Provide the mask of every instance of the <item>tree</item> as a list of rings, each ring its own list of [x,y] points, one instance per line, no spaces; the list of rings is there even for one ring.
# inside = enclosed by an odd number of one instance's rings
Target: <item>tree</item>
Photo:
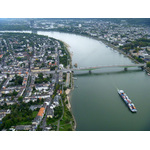
[[[37,102],[38,104],[40,101],[38,97]]]
[[[39,125],[36,130],[37,131],[42,131],[42,128],[40,128],[40,125]]]
[[[150,62],[147,62],[147,67],[150,67]]]
[[[41,68],[44,67],[46,66],[44,65],[46,64],[42,63]]]
[[[23,96],[19,96],[21,97],[18,97],[18,101],[22,102],[23,98]]]
[[[34,85],[33,90],[34,92],[36,90]]]
[[[12,121],[11,120],[7,120],[6,122],[5,120],[5,127],[3,128],[9,129],[12,125]]]
[[[51,70],[55,70],[56,66],[51,66],[50,68]]]
[[[39,73],[38,76],[39,78],[43,79],[43,73]]]
[[[11,100],[14,100],[14,98],[15,97],[11,96]]]
[[[53,93],[52,98],[53,99],[54,99],[55,95]]]
[[[66,85],[65,87],[64,85],[63,90],[66,91],[67,89]]]
[[[15,96],[19,93],[14,90],[12,94],[12,96]]]
[[[43,97],[41,100],[42,104],[44,101]]]
[[[53,57],[49,56],[48,55],[47,60],[52,60],[52,58]]]

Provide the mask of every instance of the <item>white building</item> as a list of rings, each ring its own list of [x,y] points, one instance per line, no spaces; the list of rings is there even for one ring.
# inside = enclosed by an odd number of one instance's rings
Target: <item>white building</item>
[[[41,84],[43,85],[37,85],[36,84],[35,89],[40,91],[43,90],[48,90],[48,85],[47,84],[45,85]]]

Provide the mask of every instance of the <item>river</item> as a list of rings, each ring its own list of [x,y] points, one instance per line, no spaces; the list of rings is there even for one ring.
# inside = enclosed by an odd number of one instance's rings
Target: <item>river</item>
[[[147,73],[136,68],[126,71],[122,68],[110,68],[108,69],[101,69],[93,71],[90,75],[87,71],[74,72],[74,76],[78,78],[74,81],[74,85],[79,87],[74,89],[71,93],[71,101],[72,111],[76,121],[77,125],[76,130],[79,131],[150,131],[150,100],[149,96],[150,86],[150,77],[145,74]],[[132,64],[131,60],[118,52],[107,46],[101,42],[90,38],[78,35],[66,33],[54,32],[50,32],[38,31],[38,34],[45,35],[61,40],[68,44],[70,50],[73,54],[72,61],[73,64],[77,63],[79,67],[98,66],[103,65],[119,65]],[[138,113],[131,113],[128,108],[123,101],[119,96],[117,92],[117,88],[124,90],[135,105],[137,109]]]
[[[150,77],[145,74],[147,73],[136,68],[126,71],[122,68],[110,68],[108,69],[95,70],[90,74],[87,72],[89,71],[75,72],[74,76],[78,78],[74,82],[75,86],[79,86],[73,90],[71,94],[71,99],[72,111],[74,116],[77,123],[76,131],[144,131],[150,130],[150,100],[149,96],[150,82]],[[78,35],[65,33],[53,32],[45,32],[41,31],[37,34],[47,35],[54,38],[61,40],[65,42],[70,46],[70,50],[73,54],[72,62],[78,64],[78,67],[92,66],[105,65],[117,65],[132,64],[132,61],[128,58],[99,41],[86,37]],[[123,101],[119,96],[117,92],[117,88],[124,90],[135,105],[137,109],[137,113],[131,113],[128,108]]]

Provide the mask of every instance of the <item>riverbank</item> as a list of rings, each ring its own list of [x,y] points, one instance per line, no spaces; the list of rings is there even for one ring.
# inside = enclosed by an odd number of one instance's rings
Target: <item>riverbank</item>
[[[73,126],[74,127],[72,128],[74,132],[76,128],[76,121],[71,109],[71,102],[70,104],[71,95],[70,94],[73,89],[74,89],[73,86],[72,73],[70,73],[71,78],[70,82],[71,86],[71,88],[67,88],[67,90],[65,92],[67,96],[67,100],[66,98],[67,104],[66,105],[69,110],[70,111],[73,118],[73,122],[74,122]],[[67,69],[72,68],[72,59],[73,53],[71,53],[69,49],[70,47],[68,44],[63,41],[61,42],[63,42],[65,46],[70,59],[69,62],[68,66],[69,68]]]
[[[70,49],[70,46],[66,43],[64,41],[59,40],[59,41],[63,42],[65,46],[70,59],[68,66],[69,64],[71,69],[72,67],[72,60],[73,52],[72,52],[68,49]]]
[[[139,62],[132,57],[132,56],[127,54],[123,51],[121,50],[117,47],[105,40],[96,38],[96,40],[100,41],[109,47],[110,47],[115,50],[117,50],[117,51],[130,59],[135,63],[141,63]]]
[[[64,92],[67,94],[67,99],[65,100],[69,103],[65,105],[67,106],[67,107],[71,113],[74,121],[73,129],[75,132],[76,126],[76,121],[71,109],[71,102],[70,104],[71,95],[70,94],[73,89],[68,89]]]
[[[148,67],[145,68],[146,73],[149,73],[150,75],[150,68]]]

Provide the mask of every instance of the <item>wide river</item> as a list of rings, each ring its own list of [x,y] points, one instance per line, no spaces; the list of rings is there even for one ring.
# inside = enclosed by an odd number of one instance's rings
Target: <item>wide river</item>
[[[108,69],[103,69],[92,71],[91,75],[87,72],[89,71],[75,72],[74,75],[78,80],[74,80],[74,85],[78,87],[74,89],[71,93],[71,99],[72,111],[76,121],[77,125],[76,130],[79,131],[139,131],[150,130],[150,77],[145,74],[147,73],[136,68],[126,71],[122,68],[110,68]],[[73,64],[77,63],[79,67],[91,66],[108,65],[117,65],[132,64],[131,60],[118,52],[107,46],[101,42],[94,39],[73,34],[54,32],[45,32],[41,31],[37,33],[39,34],[46,35],[63,41],[70,46],[70,50],[73,54],[72,61]],[[117,92],[117,88],[124,90],[135,105],[137,109],[137,113],[131,113],[128,108],[123,101],[119,96]]]
[[[145,72],[140,70],[136,68],[126,71],[122,68],[111,68],[107,69],[103,69],[92,71],[91,75],[86,71],[75,72],[74,75],[78,80],[74,80],[74,85],[79,88],[75,88],[71,93],[71,101],[72,111],[76,121],[77,125],[76,130],[79,131],[139,131],[150,130],[150,76],[147,76]],[[45,35],[61,40],[68,44],[70,50],[73,54],[72,61],[73,64],[77,63],[79,67],[107,65],[118,65],[133,64],[129,58],[125,57],[117,51],[110,48],[101,42],[94,39],[73,34],[54,32],[49,32],[39,31],[38,34]],[[137,113],[131,113],[128,108],[123,101],[119,96],[117,92],[117,88],[124,90],[135,105],[137,109]]]

